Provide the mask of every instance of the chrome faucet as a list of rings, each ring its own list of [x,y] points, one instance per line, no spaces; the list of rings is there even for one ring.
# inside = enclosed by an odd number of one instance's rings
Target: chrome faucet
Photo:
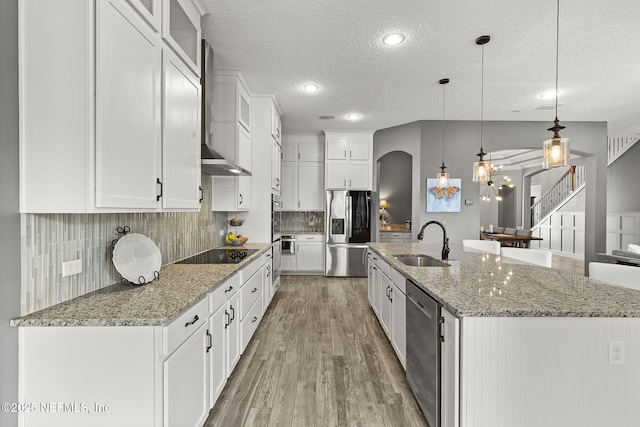
[[[443,246],[441,256],[442,261],[448,261],[448,255],[450,250],[448,244],[449,238],[447,238],[447,234],[445,226],[440,222],[435,220],[431,220],[424,224],[421,229],[416,238],[421,241],[423,240],[424,231],[427,226],[431,224],[437,224],[442,228],[443,232]]]

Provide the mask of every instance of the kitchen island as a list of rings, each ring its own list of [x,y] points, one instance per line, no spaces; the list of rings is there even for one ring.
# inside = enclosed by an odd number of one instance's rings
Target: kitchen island
[[[625,426],[638,425],[640,413],[640,292],[610,285],[567,272],[535,266],[485,253],[465,250],[460,246],[452,245],[447,267],[412,267],[394,259],[395,254],[426,254],[440,260],[441,244],[401,244],[369,243],[371,253],[388,263],[392,271],[414,282],[456,319],[453,332],[454,344],[442,344],[450,350],[443,358],[443,365],[452,371],[442,373],[443,403],[443,426]]]
[[[19,326],[19,402],[16,406],[21,426],[85,426],[90,425],[152,427],[182,426],[197,427],[202,425],[258,326],[274,292],[272,277],[271,244],[258,243],[237,247],[222,247],[224,255],[228,249],[232,263],[216,264],[185,263],[165,265],[160,272],[160,278],[144,285],[115,284],[63,303],[11,320],[12,326]],[[255,249],[239,259],[242,249]]]

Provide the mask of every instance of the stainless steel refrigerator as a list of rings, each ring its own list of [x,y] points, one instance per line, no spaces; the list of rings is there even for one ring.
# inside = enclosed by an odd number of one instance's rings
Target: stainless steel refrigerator
[[[325,261],[325,276],[353,277],[367,277],[366,264],[367,242],[371,241],[371,191],[328,190],[326,194],[326,207],[327,211],[325,229],[326,252]]]

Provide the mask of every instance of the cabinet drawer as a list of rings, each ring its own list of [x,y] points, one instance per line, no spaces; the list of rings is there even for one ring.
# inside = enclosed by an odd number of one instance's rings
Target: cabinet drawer
[[[165,355],[170,354],[179,346],[194,332],[207,321],[209,313],[208,299],[204,298],[189,309],[168,325],[163,328],[163,351]]]
[[[240,271],[240,276],[242,284],[246,283],[262,266],[262,261],[261,257],[254,260]]]
[[[258,271],[242,286],[241,303],[241,319],[245,318],[250,308],[254,305],[255,301],[261,297],[262,293],[262,274]]]
[[[242,348],[244,352],[244,350],[248,344],[259,324],[262,318],[262,305],[259,303],[255,303],[251,308],[248,313],[246,317],[242,320],[241,324],[242,336]]]
[[[325,237],[321,234],[298,234],[300,235],[296,235],[296,240],[299,242],[323,242]]]
[[[240,274],[235,274],[218,286],[215,290],[209,293],[209,312],[213,313],[226,302],[228,298],[229,298],[239,291],[241,287],[240,278]]]
[[[394,268],[390,268],[390,279],[402,293],[406,295],[406,280],[404,276],[398,271]]]
[[[388,277],[390,276],[390,271],[391,269],[390,264],[389,264],[385,261],[384,260],[379,258],[377,261],[375,261],[379,269]]]
[[[270,247],[262,256],[262,263],[263,265],[270,261],[272,258],[272,250]]]

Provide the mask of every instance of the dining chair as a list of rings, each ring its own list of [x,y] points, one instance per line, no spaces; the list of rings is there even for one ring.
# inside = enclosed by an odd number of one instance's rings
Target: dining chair
[[[465,239],[462,241],[463,247],[464,247],[473,249],[498,255],[500,255],[500,243],[496,241],[484,240],[479,240]]]
[[[589,277],[593,279],[599,280],[604,282],[621,286],[637,290],[640,290],[640,267],[609,263],[591,262],[589,264]]]
[[[504,233],[506,227],[500,226],[496,227],[494,227],[494,233],[496,233],[500,234]]]
[[[517,231],[515,228],[507,227],[505,227],[504,234],[516,235]]]
[[[513,259],[549,268],[552,266],[552,255],[551,251],[543,249],[533,249],[509,247],[501,247],[501,257]]]

